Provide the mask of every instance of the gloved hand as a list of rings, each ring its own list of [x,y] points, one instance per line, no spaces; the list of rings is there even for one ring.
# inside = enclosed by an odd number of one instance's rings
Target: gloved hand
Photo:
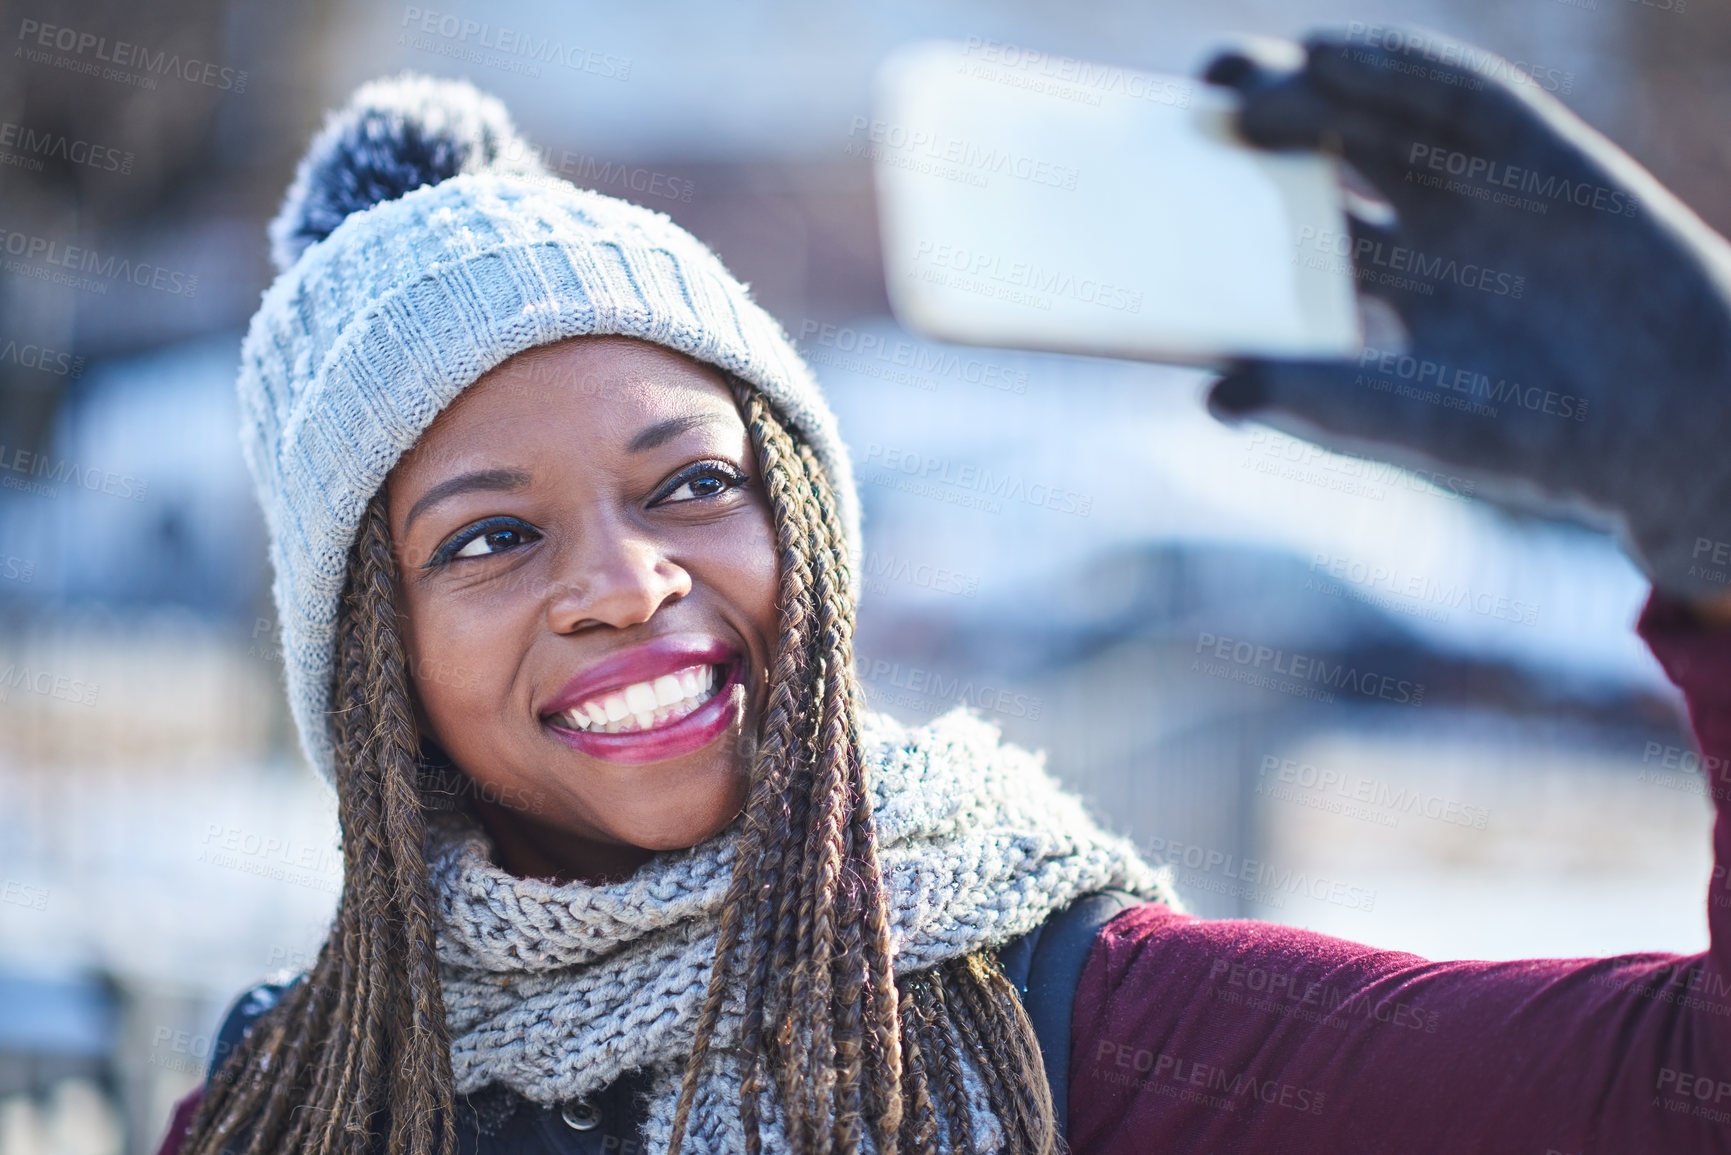
[[[1303,47],[1273,42],[1230,51],[1211,62],[1204,79],[1242,92],[1239,129],[1251,143],[1272,149],[1334,149],[1393,207],[1395,221],[1355,214],[1349,238],[1315,238],[1323,259],[1353,259],[1360,293],[1386,301],[1407,331],[1404,357],[1374,336],[1356,362],[1249,361],[1236,364],[1210,391],[1210,410],[1227,421],[1250,417],[1325,446],[1409,465],[1463,468],[1480,480],[1480,492],[1517,505],[1575,514],[1616,529],[1656,586],[1699,603],[1721,602],[1731,590],[1731,246],[1639,165],[1506,61],[1432,33],[1358,27],[1315,35]]]

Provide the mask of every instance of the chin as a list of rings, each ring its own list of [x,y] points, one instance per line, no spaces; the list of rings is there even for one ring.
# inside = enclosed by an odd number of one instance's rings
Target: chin
[[[675,814],[644,815],[645,819],[627,839],[632,844],[655,852],[688,849],[713,837],[725,829],[743,809],[746,797],[745,776],[739,775],[732,784],[733,788],[720,795],[705,790],[693,789],[674,790],[663,796],[688,800]]]
[[[728,826],[734,816],[730,816],[706,824],[657,829],[629,839],[632,844],[656,852],[676,851],[692,848],[718,834]]]

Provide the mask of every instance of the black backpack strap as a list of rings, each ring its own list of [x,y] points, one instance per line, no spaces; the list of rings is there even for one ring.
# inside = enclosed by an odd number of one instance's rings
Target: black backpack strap
[[[1066,1135],[1068,1074],[1072,1014],[1076,988],[1094,942],[1103,926],[1122,910],[1145,901],[1125,891],[1109,890],[1084,895],[1063,909],[1054,911],[1043,924],[1000,948],[999,957],[1006,973],[1020,994],[1040,1045],[1043,1063],[1052,1094],[1059,1134]]]
[[[242,1041],[255,1023],[264,1013],[277,1004],[285,993],[304,976],[297,976],[287,982],[259,984],[242,993],[225,1015],[212,1046],[210,1063],[206,1075],[206,1086],[228,1056]]]

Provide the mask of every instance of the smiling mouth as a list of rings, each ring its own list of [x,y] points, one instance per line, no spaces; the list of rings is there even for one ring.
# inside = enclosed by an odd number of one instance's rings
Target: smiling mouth
[[[728,664],[695,664],[647,681],[639,682],[599,695],[576,706],[549,716],[549,723],[572,731],[597,734],[624,734],[651,731],[673,725],[696,711],[713,698],[726,680]]]

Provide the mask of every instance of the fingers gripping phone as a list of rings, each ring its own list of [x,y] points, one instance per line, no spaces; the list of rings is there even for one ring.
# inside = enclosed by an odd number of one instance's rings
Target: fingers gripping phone
[[[890,301],[899,319],[915,332],[946,341],[1212,365],[1237,357],[1334,358],[1358,354],[1362,341],[1337,162],[1325,155],[1270,153],[1242,143],[1230,127],[1236,97],[1195,81],[1034,54],[985,41],[920,43],[895,54],[879,71],[876,116],[853,129],[874,162]]]

